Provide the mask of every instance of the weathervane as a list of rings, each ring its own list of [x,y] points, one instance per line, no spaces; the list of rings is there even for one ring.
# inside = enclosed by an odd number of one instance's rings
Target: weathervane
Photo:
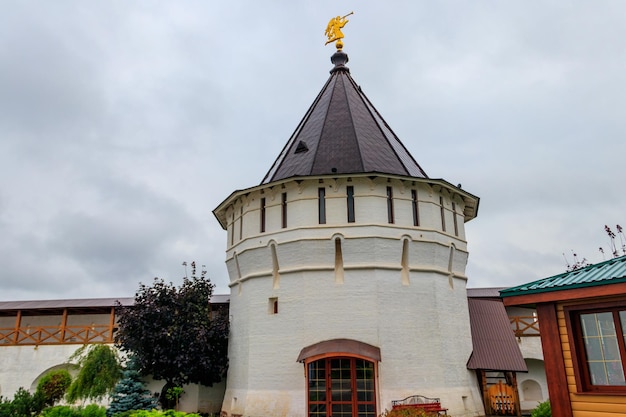
[[[343,47],[343,43],[341,39],[345,37],[341,31],[341,30],[348,22],[347,17],[353,14],[351,11],[350,13],[342,17],[338,16],[331,18],[327,26],[325,33],[328,39],[325,45],[336,41],[336,46],[337,50],[341,50]]]

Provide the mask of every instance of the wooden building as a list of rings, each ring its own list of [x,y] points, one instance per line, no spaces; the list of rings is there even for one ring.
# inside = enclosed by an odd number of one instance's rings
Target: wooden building
[[[535,306],[541,328],[541,335],[550,400],[554,416],[565,417],[612,417],[626,415],[626,256],[500,291],[505,306]]]

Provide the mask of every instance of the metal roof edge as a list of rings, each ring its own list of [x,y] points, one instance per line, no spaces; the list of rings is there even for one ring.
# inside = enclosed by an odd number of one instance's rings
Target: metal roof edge
[[[570,289],[585,288],[618,283],[626,282],[626,275],[617,277],[613,276],[606,279],[597,280],[586,282],[557,284],[550,286],[543,286],[568,276],[573,276],[586,273],[594,270],[603,268],[614,263],[622,263],[626,264],[626,255],[618,258],[614,258],[578,269],[572,271],[568,271],[552,276],[533,281],[513,287],[508,288],[500,291],[501,298],[530,294],[546,293],[566,290]]]

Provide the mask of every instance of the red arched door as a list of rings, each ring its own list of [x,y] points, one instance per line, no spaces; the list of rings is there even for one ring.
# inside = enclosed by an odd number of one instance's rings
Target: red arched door
[[[308,362],[307,367],[308,413],[309,417],[376,417],[375,363],[361,358],[347,357],[331,357]]]

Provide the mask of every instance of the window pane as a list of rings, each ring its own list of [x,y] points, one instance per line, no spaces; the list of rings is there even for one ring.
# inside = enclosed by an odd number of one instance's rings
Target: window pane
[[[311,402],[316,401],[326,401],[326,387],[325,362],[324,360],[320,360],[309,364],[309,399]]]
[[[374,382],[373,375],[374,371],[373,367],[373,363],[360,359],[356,361],[356,374],[357,396],[357,401],[374,401]]]
[[[608,379],[605,370],[603,362],[589,362],[589,370],[591,377],[591,381],[593,385],[608,385]]]
[[[598,336],[598,331],[597,327],[595,314],[584,314],[580,316],[583,333],[586,336]]]
[[[375,410],[375,406],[372,404],[362,404],[358,405],[358,417],[375,417],[376,415]]]
[[[333,359],[331,362],[331,373],[332,401],[350,402],[352,398],[351,369],[349,359]]]
[[[326,417],[326,405],[324,404],[310,404],[309,407],[309,416],[312,417]]]
[[[614,320],[612,312],[602,312],[604,313],[581,314],[580,318],[583,331],[583,338],[585,347],[587,363],[591,379],[592,385],[626,385],[622,364],[622,359],[619,350]]]
[[[335,417],[352,417],[352,404],[333,404],[332,407],[332,416]]]

